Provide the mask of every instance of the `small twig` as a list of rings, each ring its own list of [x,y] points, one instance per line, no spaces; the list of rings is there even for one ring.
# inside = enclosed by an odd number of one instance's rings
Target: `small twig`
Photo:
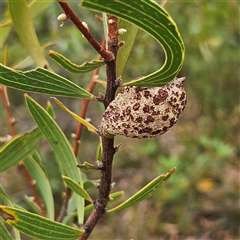
[[[6,111],[9,123],[11,135],[12,137],[15,136],[16,132],[15,134],[15,127],[14,129],[15,122],[16,122],[12,116],[10,106],[10,104],[7,93],[7,88],[5,86],[1,85],[0,86],[0,91],[2,94],[3,103]]]
[[[105,212],[106,206],[109,200],[109,195],[112,188],[111,184],[112,182],[112,166],[113,158],[115,153],[114,142],[114,138],[109,139],[102,136],[102,161],[103,167],[101,170],[99,190],[98,198],[94,202],[94,208],[92,212],[86,222],[84,226],[84,231],[83,235],[78,239],[82,240],[86,240],[89,236],[99,220]],[[116,62],[115,60],[110,62],[106,62],[107,85],[105,99],[104,104],[106,108],[114,98],[117,87],[115,82],[116,78]],[[108,48],[114,55],[116,59],[118,48],[118,33],[117,18],[112,16],[108,16]]]
[[[66,189],[66,190],[63,204],[61,208],[61,210],[59,216],[57,217],[57,221],[60,222],[62,222],[63,218],[66,216],[67,212],[67,208],[69,200],[71,196],[71,190],[68,186]]]
[[[92,35],[87,27],[84,26],[80,20],[75,14],[72,10],[68,5],[67,3],[62,2],[58,1],[58,2],[64,11],[64,12],[69,20],[70,19],[81,32],[93,47],[102,57],[105,61],[112,61],[114,57],[114,55],[109,51],[108,51],[100,45]]]

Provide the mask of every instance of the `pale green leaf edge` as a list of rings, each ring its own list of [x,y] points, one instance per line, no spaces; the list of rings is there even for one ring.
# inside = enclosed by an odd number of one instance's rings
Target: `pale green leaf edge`
[[[122,210],[126,208],[130,207],[138,203],[151,196],[164,182],[170,178],[170,177],[174,172],[176,168],[174,168],[164,175],[161,175],[157,177],[149,183],[139,191],[131,197],[121,204],[112,209],[111,209],[107,211],[108,213],[117,211]]]
[[[51,50],[49,50],[48,53],[49,56],[57,63],[63,68],[70,72],[75,73],[84,73],[92,71],[104,65],[106,63],[102,60],[93,60],[89,62],[87,61],[80,65],[78,65],[72,62],[68,59],[59,53]]]

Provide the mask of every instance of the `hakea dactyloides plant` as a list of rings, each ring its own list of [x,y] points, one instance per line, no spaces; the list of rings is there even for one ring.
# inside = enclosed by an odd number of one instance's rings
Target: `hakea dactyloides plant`
[[[65,1],[58,1],[64,12],[57,17],[62,22],[60,27],[64,27],[64,22],[70,20],[99,54],[99,58],[79,65],[73,63],[59,53],[52,51],[48,52],[49,56],[61,66],[71,72],[80,74],[88,71],[95,70],[88,90],[84,89],[65,78],[53,72],[42,53],[36,54],[36,50],[41,52],[34,28],[28,15],[29,9],[26,2],[16,2],[9,0],[9,8],[16,31],[32,58],[39,67],[29,71],[22,71],[13,69],[1,64],[0,69],[1,73],[0,82],[5,87],[15,88],[24,91],[34,92],[51,95],[55,102],[79,122],[73,150],[65,136],[54,119],[53,108],[49,102],[46,110],[42,107],[28,95],[24,94],[27,106],[37,125],[35,129],[28,133],[16,136],[10,141],[5,144],[1,150],[1,172],[5,171],[21,162],[34,180],[39,188],[45,207],[42,212],[42,216],[19,209],[14,206],[6,192],[1,187],[1,192],[5,199],[8,206],[0,206],[0,214],[6,222],[15,228],[15,237],[20,239],[19,231],[32,237],[43,239],[87,239],[103,214],[121,210],[136,204],[153,194],[171,175],[175,171],[175,167],[167,173],[157,177],[131,197],[121,204],[113,208],[106,209],[108,202],[122,195],[122,192],[113,192],[112,164],[115,153],[119,150],[119,146],[114,146],[114,138],[118,135],[139,139],[156,137],[164,133],[177,122],[179,116],[186,104],[186,92],[183,85],[185,77],[178,78],[177,76],[182,67],[184,56],[184,45],[175,23],[168,13],[154,1],[148,0],[123,0],[119,1],[83,0],[81,5],[85,8],[103,13],[103,20],[106,41],[100,44],[94,39],[87,25],[79,19]],[[160,69],[146,76],[139,77],[130,81],[122,80],[121,76],[134,42],[134,38],[137,34],[139,28],[143,29],[157,40],[165,52],[165,62]],[[44,136],[52,147],[62,171],[63,179],[67,186],[62,209],[55,222],[54,205],[50,185],[41,166],[35,160],[38,143]],[[76,158],[83,125],[100,137],[100,144],[97,164],[85,162],[79,163]],[[84,120],[89,100],[96,100],[102,102],[106,108],[98,128]],[[96,199],[92,199],[84,188],[82,173],[100,170],[100,183],[94,183],[99,191]],[[74,113],[53,96],[63,96],[83,99],[83,107],[80,116]],[[92,95],[92,90],[97,83],[105,84],[106,92],[97,96]],[[106,74],[107,78],[105,83],[97,79],[98,68],[106,65]],[[65,213],[70,204],[70,198],[74,198],[76,212],[70,216]],[[74,215],[78,216],[79,229],[71,226]],[[2,228],[7,240],[11,238],[6,228],[2,224]],[[26,38],[26,34],[32,36],[35,44],[25,44],[31,40]],[[84,223],[84,215],[90,210],[92,212]],[[13,156],[9,153],[18,149],[18,153]],[[84,199],[91,203],[85,207]],[[20,17],[26,17],[25,21],[20,21]],[[117,88],[121,88],[120,92],[116,95]],[[119,41],[119,36],[122,32],[121,41]],[[127,32],[131,30],[131,38]]]

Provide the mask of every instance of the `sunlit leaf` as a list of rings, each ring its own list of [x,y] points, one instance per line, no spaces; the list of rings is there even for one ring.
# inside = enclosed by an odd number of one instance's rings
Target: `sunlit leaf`
[[[89,62],[86,62],[80,65],[78,65],[73,63],[68,59],[62,55],[54,51],[50,50],[49,52],[48,50],[48,55],[62,67],[67,70],[74,73],[83,73],[91,71],[104,65],[105,63],[104,61],[100,60],[93,60]]]
[[[77,161],[70,144],[66,137],[60,128],[55,121],[46,110],[42,107],[35,101],[26,94],[25,95],[26,103],[34,119],[44,135],[52,147],[59,163],[65,174],[73,179],[83,185],[81,174],[79,170],[76,166],[77,165]],[[83,224],[83,214],[82,210],[84,207],[84,203],[83,199],[79,195],[76,199],[76,203],[79,215],[79,222]]]
[[[37,68],[33,70],[23,72],[25,71],[16,70],[12,69],[0,64],[0,83],[9,87],[25,91],[41,93],[55,95],[71,97],[80,98],[92,99],[93,95],[84,89],[80,87],[74,83],[63,77],[55,73],[49,71],[43,68]]]
[[[162,67],[158,70],[144,77],[139,78],[123,84],[123,86],[129,85],[154,87],[155,86],[161,86],[165,85],[176,77],[179,71],[181,70],[184,58],[184,44],[177,27],[175,23],[168,13],[159,5],[155,1],[143,0],[142,1],[136,0],[114,0],[110,1],[94,0],[82,0],[82,6],[95,11],[105,12],[123,19],[134,24],[154,37],[162,47],[165,53],[165,61]]]
[[[69,239],[74,240],[82,235],[82,231],[72,227],[59,223],[29,212],[20,210],[16,208],[13,208],[4,206],[0,206],[0,215],[8,224],[13,226],[21,232],[34,238],[42,239],[47,240],[47,239],[52,240],[56,239],[57,240],[65,240]]]
[[[91,124],[87,121],[71,111],[63,104],[56,98],[52,97],[52,98],[62,109],[66,111],[72,116],[79,122],[83,124],[83,125],[87,127],[87,129],[91,132],[98,134],[98,132],[97,128],[96,128]]]
[[[132,206],[138,203],[151,196],[164,182],[168,180],[175,170],[175,168],[174,168],[164,175],[161,175],[159,176],[149,183],[139,191],[127,200],[121,204],[114,208],[107,211],[108,212],[112,212],[121,210]]]
[[[9,12],[10,10],[12,20],[16,31],[17,32],[22,44],[28,52],[28,54],[32,57],[36,64],[36,65],[41,67],[48,66],[48,63],[44,56],[43,52],[40,45],[38,38],[36,34],[31,15],[29,8],[27,4],[27,1],[23,0],[17,0],[19,1],[12,0],[8,0]]]
[[[80,196],[82,197],[90,202],[92,202],[92,199],[83,187],[77,183],[77,182],[70,178],[65,176],[63,176],[63,178],[65,182],[71,190],[72,190]]]
[[[32,157],[29,157],[24,160],[24,163],[33,180],[37,183],[35,185],[37,188],[39,193],[43,200],[47,215],[51,220],[54,220],[54,202],[50,184],[47,177],[40,166],[39,165]]]
[[[3,147],[0,151],[0,157],[1,161],[0,168],[0,172],[4,172],[5,171],[11,167],[14,166],[29,155],[35,151],[41,138],[43,137],[43,135],[40,129],[37,128],[28,133],[21,135],[16,136],[9,142],[5,145]]]

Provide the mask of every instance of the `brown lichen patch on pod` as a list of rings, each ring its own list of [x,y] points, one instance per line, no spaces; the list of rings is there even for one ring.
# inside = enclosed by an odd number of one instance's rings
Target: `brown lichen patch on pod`
[[[133,138],[153,138],[164,133],[176,123],[180,113],[184,110],[186,103],[186,93],[183,84],[185,77],[181,78],[176,78],[164,87],[153,87],[149,88],[145,87],[138,87],[130,86],[124,87],[110,104],[104,112],[100,126],[101,133],[106,137],[110,138],[116,135],[122,135]]]

